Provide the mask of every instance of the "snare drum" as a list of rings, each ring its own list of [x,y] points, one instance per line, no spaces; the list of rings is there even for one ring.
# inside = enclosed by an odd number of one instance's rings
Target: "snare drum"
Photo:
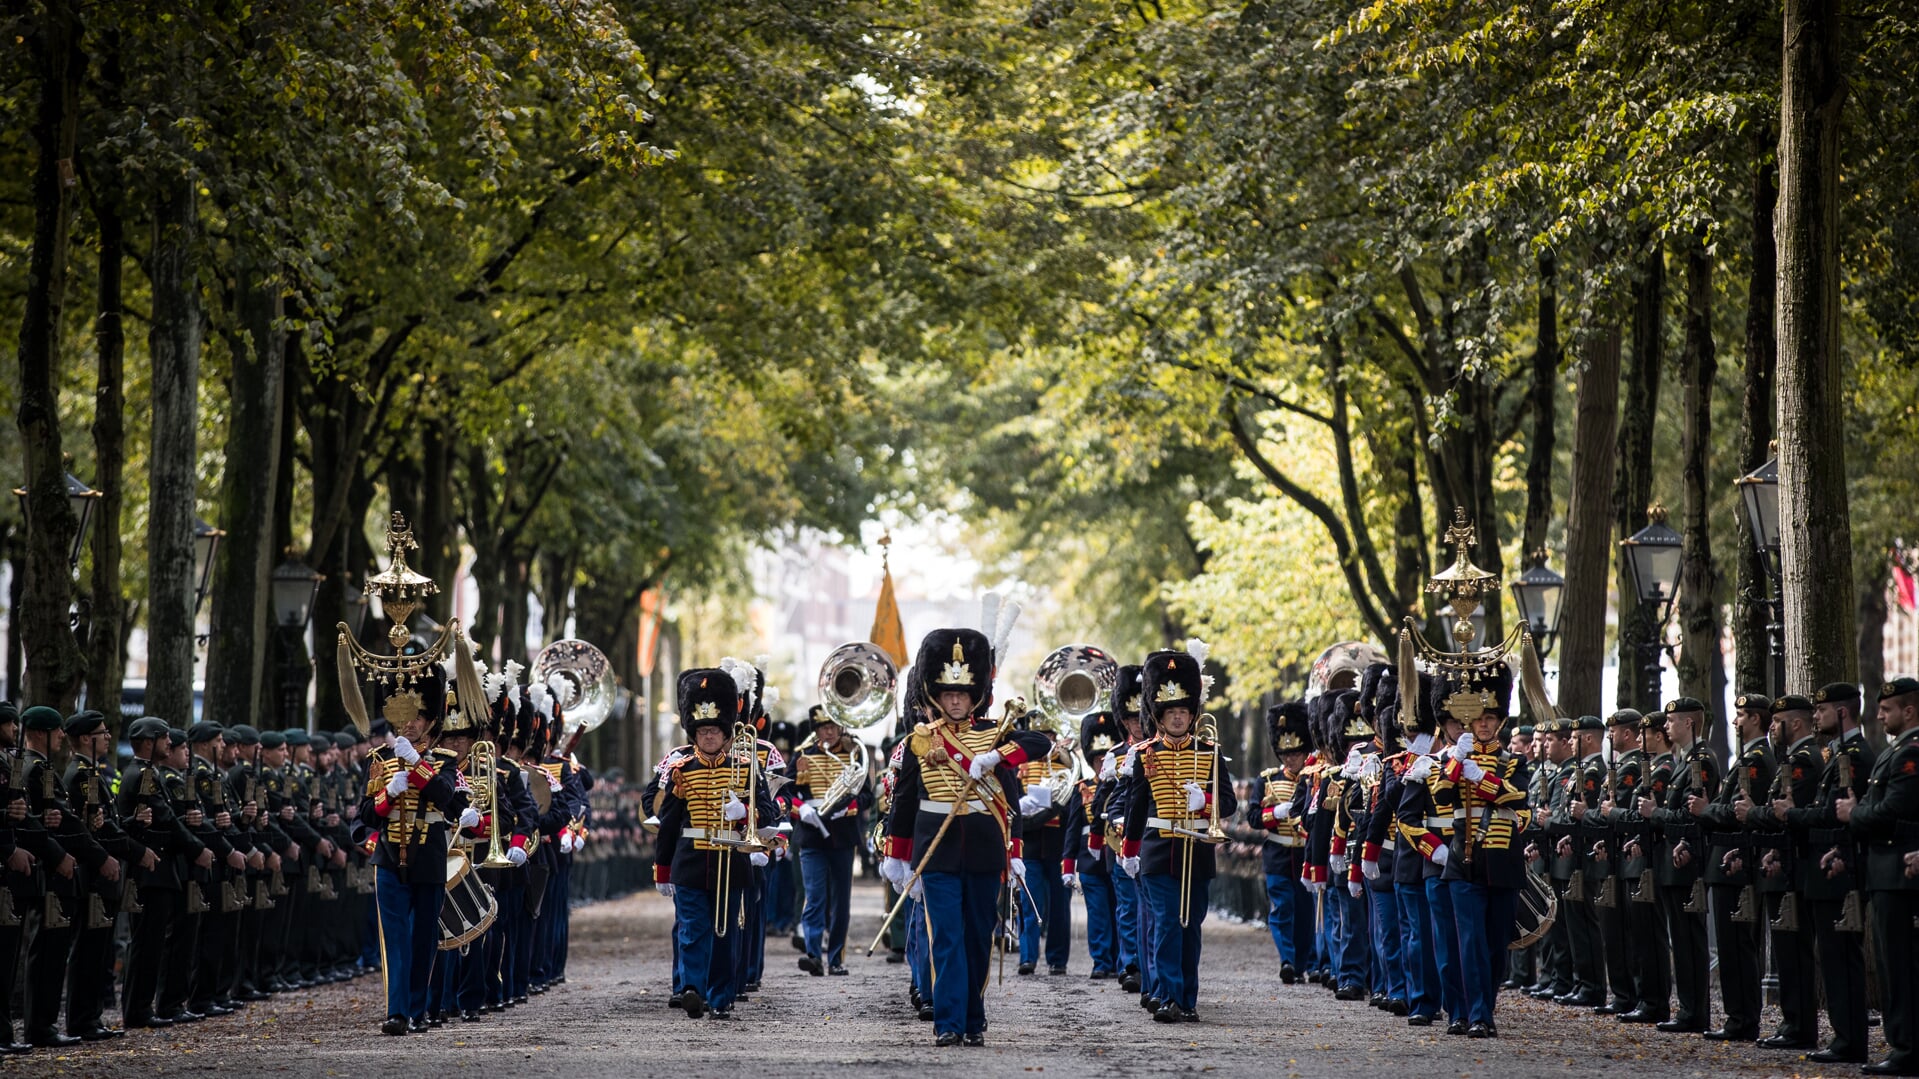
[[[447,892],[440,914],[441,939],[439,945],[440,950],[462,949],[481,935],[493,924],[498,912],[497,900],[491,891],[472,870],[472,861],[467,852],[456,848],[450,851],[447,864]]]

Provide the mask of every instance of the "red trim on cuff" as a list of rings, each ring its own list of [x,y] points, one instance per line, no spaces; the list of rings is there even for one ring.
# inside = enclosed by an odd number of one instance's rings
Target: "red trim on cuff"
[[[1138,857],[1140,852],[1141,841],[1129,839],[1123,842],[1122,849],[1122,857]]]
[[[1010,857],[1023,859],[1023,841],[1015,837],[1011,842],[1011,846],[1009,851]]]
[[[1104,837],[1100,834],[1096,833],[1088,836],[1088,850],[1096,853],[1104,850]]]
[[[364,854],[371,855],[377,846],[379,838],[378,833],[370,833],[361,844]]]
[[[1015,743],[1006,751],[1002,753],[1001,762],[1012,766],[1016,768],[1027,761],[1027,756],[1023,747]]]
[[[373,808],[376,815],[383,818],[389,814],[391,807],[391,799],[383,787],[375,796]]]
[[[1324,883],[1328,880],[1329,874],[1328,867],[1324,865],[1314,864],[1305,867],[1303,878],[1307,883]]]
[[[1076,864],[1074,859],[1070,858],[1062,858],[1062,875],[1071,875],[1076,873]]]
[[[1378,862],[1381,854],[1381,847],[1378,843],[1367,842],[1362,847],[1361,860],[1364,861]]]
[[[913,842],[910,837],[900,836],[888,836],[885,842],[885,856],[896,858],[911,862],[913,852],[912,848]]]
[[[662,862],[655,862],[653,877],[656,884],[671,883],[670,879],[671,869],[670,863]]]
[[[1345,855],[1347,847],[1347,837],[1335,835],[1332,840],[1331,845],[1330,854],[1336,856]]]
[[[1463,765],[1459,760],[1448,757],[1442,769],[1442,776],[1449,782],[1459,782],[1463,777]]]
[[[514,849],[518,849],[525,850],[529,843],[529,837],[524,834],[516,834],[512,835],[509,841],[509,846]]]
[[[409,770],[408,785],[415,789],[423,788],[437,774],[437,770],[423,758],[420,762]]]

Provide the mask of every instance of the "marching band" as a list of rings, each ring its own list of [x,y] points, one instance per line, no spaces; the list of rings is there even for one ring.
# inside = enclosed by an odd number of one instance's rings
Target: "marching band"
[[[6,1053],[110,1038],[119,915],[127,917],[120,1009],[125,1027],[163,1027],[229,1013],[274,993],[379,971],[387,1035],[415,1034],[516,1006],[566,978],[569,910],[577,893],[614,894],[637,879],[586,853],[589,825],[603,819],[673,909],[671,1005],[692,1019],[730,1020],[766,978],[765,937],[790,931],[806,976],[845,975],[856,864],[869,855],[889,887],[877,947],[904,966],[906,1016],[930,1023],[936,1046],[985,1046],[994,955],[1017,951],[1017,975],[1067,973],[1077,895],[1093,981],[1115,981],[1159,1023],[1201,1022],[1203,929],[1229,869],[1253,878],[1280,985],[1315,985],[1409,1023],[1472,1039],[1499,1038],[1502,991],[1669,1033],[1751,1043],[1877,1074],[1919,1075],[1912,950],[1919,898],[1919,680],[1897,677],[1876,689],[1876,717],[1890,744],[1868,745],[1859,687],[1836,682],[1809,696],[1738,695],[1728,760],[1711,750],[1712,708],[1682,696],[1656,712],[1564,717],[1546,694],[1526,631],[1477,649],[1469,618],[1490,577],[1465,557],[1434,579],[1451,605],[1450,643],[1433,644],[1410,622],[1387,652],[1368,644],[1336,644],[1315,665],[1303,696],[1264,709],[1268,766],[1238,781],[1216,718],[1204,643],[1126,663],[1089,644],[1057,648],[1040,666],[1032,694],[993,706],[1016,606],[989,599],[982,627],[928,632],[903,675],[876,645],[851,643],[832,653],[805,725],[772,723],[765,659],[681,670],[673,702],[686,742],[662,755],[644,787],[597,783],[572,751],[611,709],[607,658],[585,641],[560,641],[533,663],[487,673],[457,623],[416,635],[406,619],[434,585],[405,566],[412,534],[395,514],[386,572],[371,580],[394,624],[383,652],[340,634],[345,730],[319,734],[138,719],[124,731],[134,759],[116,775],[104,716],[0,705],[7,883],[0,891],[0,989],[24,983],[24,1042],[0,1039]],[[1767,967],[1777,973],[1779,1028],[1761,1030]],[[1867,1063],[1873,1007],[1891,1055]],[[1715,948],[1721,1022],[1711,1022]]]

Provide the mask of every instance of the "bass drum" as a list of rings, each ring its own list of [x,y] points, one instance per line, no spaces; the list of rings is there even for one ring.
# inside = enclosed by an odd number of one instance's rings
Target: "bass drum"
[[[1525,885],[1518,890],[1513,937],[1508,950],[1520,950],[1534,944],[1545,936],[1556,920],[1558,900],[1546,878],[1528,869]]]
[[[440,950],[462,949],[489,929],[498,915],[498,903],[491,890],[473,870],[473,864],[469,855],[463,850],[456,849],[449,852],[447,867],[447,893],[440,912]]]

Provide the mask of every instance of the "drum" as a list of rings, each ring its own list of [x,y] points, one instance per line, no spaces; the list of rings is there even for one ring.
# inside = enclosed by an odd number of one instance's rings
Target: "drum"
[[[1557,914],[1557,899],[1547,878],[1528,869],[1525,886],[1520,887],[1516,906],[1514,933],[1508,949],[1519,950],[1532,945],[1545,936],[1555,922]]]
[[[498,912],[497,899],[473,869],[471,858],[464,850],[454,849],[449,852],[447,867],[447,893],[440,912],[441,939],[439,945],[440,950],[462,949],[481,935],[493,924]]]

